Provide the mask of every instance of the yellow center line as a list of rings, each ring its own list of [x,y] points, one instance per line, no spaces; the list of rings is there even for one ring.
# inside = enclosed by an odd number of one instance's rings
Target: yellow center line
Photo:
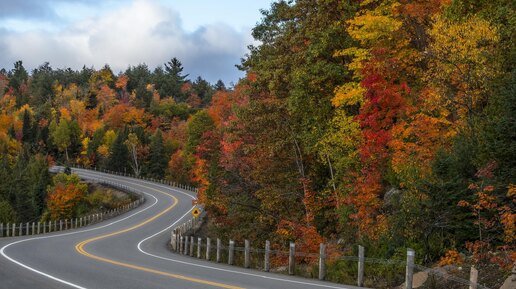
[[[171,273],[135,265],[121,262],[106,258],[91,254],[84,249],[84,246],[92,242],[127,232],[143,226],[151,222],[174,208],[178,203],[178,199],[172,195],[163,191],[146,186],[137,184],[139,186],[162,193],[170,197],[174,200],[174,203],[156,215],[144,221],[129,228],[103,235],[102,235],[85,240],[77,244],[75,248],[80,254],[93,259],[104,262],[124,267],[142,271],[160,275],[182,280],[209,285],[216,287],[231,289],[243,289],[245,288],[219,283],[210,281],[186,276]]]

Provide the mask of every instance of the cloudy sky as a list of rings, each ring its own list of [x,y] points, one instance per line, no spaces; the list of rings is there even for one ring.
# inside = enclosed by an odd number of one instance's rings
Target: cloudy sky
[[[14,61],[22,60],[28,71],[48,61],[53,68],[67,68],[80,69],[84,65],[99,68],[108,63],[116,74],[131,65],[146,63],[151,69],[176,57],[182,62],[186,72],[193,78],[200,76],[212,82],[221,79],[227,83],[236,81],[242,74],[234,66],[247,51],[247,45],[253,43],[251,29],[261,18],[260,9],[268,9],[272,0],[69,0],[0,0],[0,68],[12,69]]]

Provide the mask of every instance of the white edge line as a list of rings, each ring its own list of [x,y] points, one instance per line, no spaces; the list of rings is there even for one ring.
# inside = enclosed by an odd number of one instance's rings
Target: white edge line
[[[26,269],[41,275],[48,278],[70,286],[75,288],[82,289],[86,289],[86,288],[65,280],[56,277],[38,270],[22,263],[7,255],[4,251],[9,247],[21,243],[36,240],[52,238],[59,237],[81,233],[101,229],[107,227],[125,220],[143,212],[151,208],[157,204],[158,200],[157,198],[150,194],[145,192],[141,192],[153,198],[154,198],[154,203],[151,205],[130,215],[118,220],[109,223],[98,227],[81,230],[72,232],[54,235],[38,237],[25,239],[13,242],[8,244],[4,246],[0,249],[0,254],[8,260]]]
[[[188,262],[164,257],[147,252],[142,249],[142,244],[148,240],[170,229],[183,219],[183,218],[189,214],[191,210],[189,210],[177,220],[169,226],[156,233],[153,234],[145,238],[138,243],[137,247],[140,252],[146,255],[156,258],[169,261],[187,265],[209,269],[231,273],[263,278],[271,280],[287,282],[297,284],[307,285],[326,288],[339,289],[350,289],[350,287],[342,287],[346,285],[344,285],[339,287],[330,285],[307,282],[292,280],[269,276],[238,271],[220,268]],[[169,189],[187,196],[194,199],[196,198],[189,194],[179,190],[173,189],[169,186],[164,186],[160,184],[144,180],[136,179],[144,182],[145,183],[154,185],[158,187]],[[126,177],[130,180],[134,178]],[[192,209],[196,207],[193,205]]]
[[[341,286],[340,287],[323,284],[319,284],[315,283],[299,281],[286,279],[258,274],[244,272],[226,269],[193,263],[178,260],[164,257],[147,252],[142,249],[142,244],[148,240],[168,230],[169,230],[185,217],[191,211],[188,211],[171,225],[156,233],[145,238],[138,243],[137,247],[140,252],[146,255],[156,258],[173,262],[187,265],[209,269],[231,273],[263,278],[271,280],[287,282],[292,283],[312,286],[336,289],[350,289],[349,287],[345,287]]]
[[[150,194],[142,191],[143,194],[150,196],[154,199],[154,203],[151,205],[137,212],[118,220],[99,227],[50,236],[45,236],[21,240],[7,244],[0,249],[0,254],[10,261],[22,267],[48,278],[78,289],[86,289],[86,288],[56,277],[33,268],[22,263],[12,258],[5,254],[5,249],[11,246],[24,242],[42,239],[60,237],[70,235],[101,229],[122,221],[141,213],[149,209],[157,204],[158,200],[157,198]],[[172,224],[164,229],[140,241],[137,246],[138,250],[142,253],[157,258],[182,264],[231,273],[263,278],[266,279],[286,282],[320,287],[340,289],[347,289],[350,287],[339,287],[328,285],[285,279],[257,274],[249,273],[203,265],[177,260],[156,255],[147,252],[141,249],[141,245],[146,241],[168,230],[174,226],[186,216],[191,211],[188,211]],[[135,179],[144,183],[154,185],[158,187],[169,189],[175,192],[180,193],[194,199],[194,197],[185,192],[168,187],[163,186],[157,183],[151,182],[145,180]],[[82,170],[83,173],[92,175],[89,170]],[[130,182],[134,178],[127,178],[123,181]],[[108,177],[109,173],[108,176],[101,176],[104,178],[117,180],[118,179]],[[95,172],[93,175],[103,174],[102,172]],[[138,184],[133,182],[133,184],[138,185]]]

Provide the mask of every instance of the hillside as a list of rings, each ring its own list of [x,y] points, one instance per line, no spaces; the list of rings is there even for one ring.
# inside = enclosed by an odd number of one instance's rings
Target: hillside
[[[281,1],[273,3],[253,30],[253,36],[260,44],[252,47],[239,66],[247,76],[231,87],[185,76],[181,62],[176,58],[153,70],[143,63],[116,74],[107,65],[100,69],[55,69],[47,62],[29,73],[20,61],[0,72],[0,175],[3,181],[0,185],[0,222],[18,222],[41,217],[46,209],[48,178],[46,168],[53,163],[101,168],[193,185],[200,188],[198,198],[209,214],[208,229],[220,236],[284,244],[295,238],[301,251],[317,252],[320,241],[332,243],[337,250],[361,244],[371,248],[367,255],[386,258],[403,255],[407,246],[416,249],[417,263],[461,264],[460,252],[480,268],[494,266],[506,275],[516,260],[516,143],[516,93],[515,14],[513,1],[434,0],[428,1]]]

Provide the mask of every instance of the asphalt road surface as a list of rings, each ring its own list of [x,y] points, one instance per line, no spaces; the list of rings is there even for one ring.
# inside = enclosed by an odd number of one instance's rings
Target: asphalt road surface
[[[319,289],[332,288],[358,288],[326,282],[259,271],[205,261],[172,253],[167,249],[171,228],[188,218],[192,207],[192,200],[196,197],[190,192],[153,182],[80,169],[73,170],[85,179],[114,181],[138,190],[145,195],[146,201],[142,206],[119,216],[94,225],[77,229],[34,236],[0,238],[0,288],[16,289],[21,288],[133,288],[137,289],[148,288],[190,288],[194,289],[201,288],[276,288],[280,289],[315,288]]]

